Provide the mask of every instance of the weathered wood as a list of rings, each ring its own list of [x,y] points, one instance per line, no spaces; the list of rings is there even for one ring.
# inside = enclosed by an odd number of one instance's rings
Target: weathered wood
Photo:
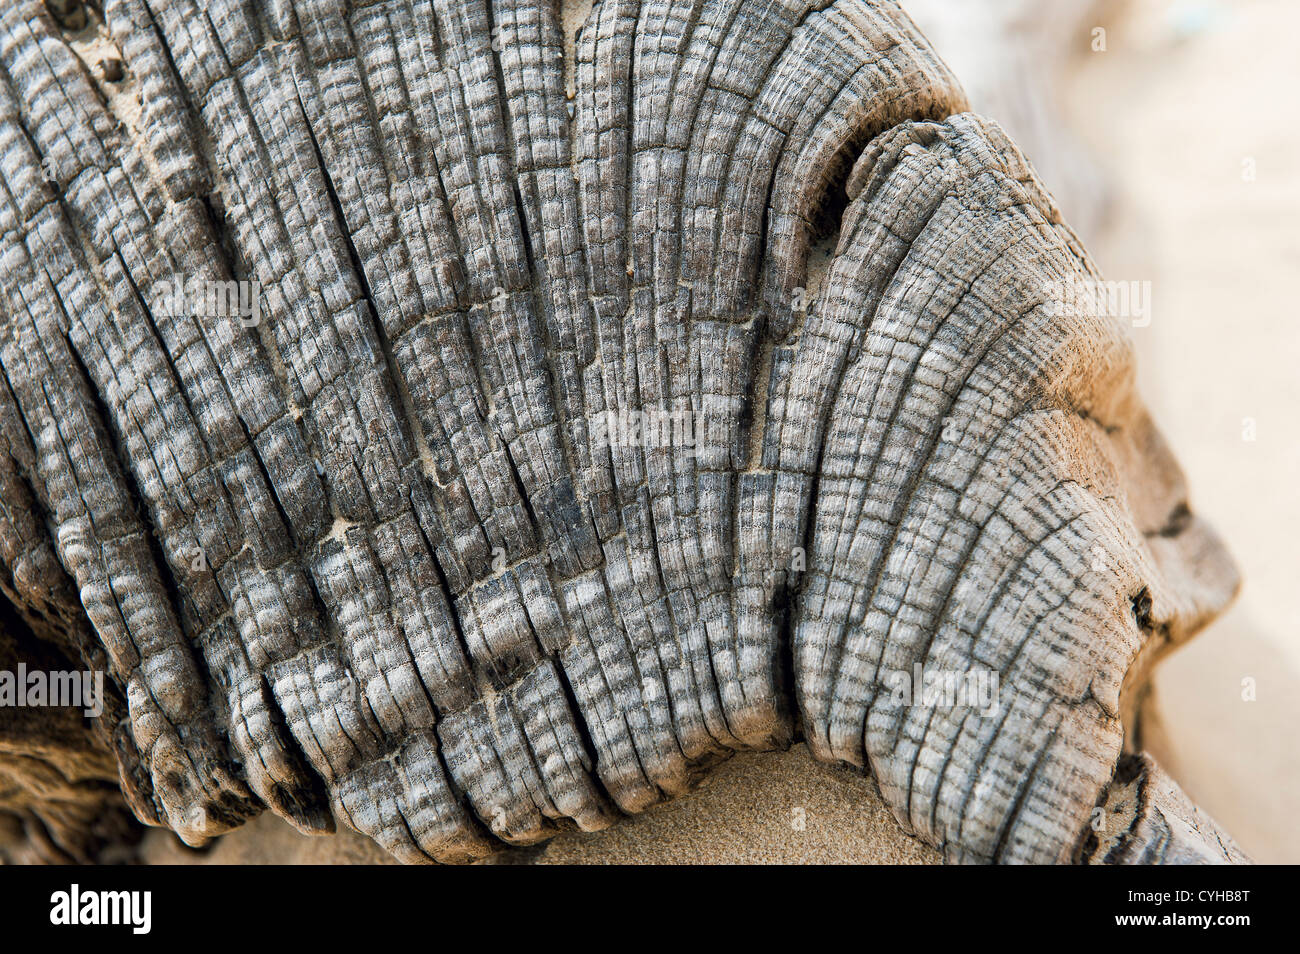
[[[87,721],[82,712],[70,707],[17,707],[6,696],[6,679],[26,669],[49,673],[81,669],[83,653],[66,639],[67,633],[55,622],[34,630],[12,613],[7,599],[0,595],[0,700],[6,704],[0,711],[0,863],[75,863],[128,860],[139,835],[119,789],[119,762],[114,757],[110,728],[126,715],[123,700],[105,688],[101,718]],[[13,512],[6,505],[12,485],[4,482],[9,475],[0,474],[0,522]],[[103,655],[87,644],[83,654],[88,661]],[[49,551],[27,554],[39,561],[53,555]],[[130,769],[130,760],[123,760],[123,769]],[[0,535],[9,543],[15,537]]]
[[[137,816],[200,843],[268,807],[307,833],[355,827],[404,860],[464,861],[574,827],[591,831],[685,790],[718,758],[805,738],[816,756],[872,770],[899,822],[955,861],[1070,861],[1121,757],[1123,701],[1161,650],[1188,637],[1231,598],[1237,577],[1211,533],[1187,511],[1180,475],[1133,392],[1131,350],[1114,317],[1063,305],[1061,291],[1100,277],[1017,149],[993,123],[968,113],[960,88],[895,3],[600,0],[573,39],[555,3],[111,0],[81,33],[33,0],[0,9],[0,423],[9,520],[0,530],[9,599],[24,619],[52,600],[70,626],[87,626],[130,710],[116,730],[125,794]],[[991,711],[901,699],[893,682],[915,669],[998,677]],[[814,245],[830,258],[814,288],[808,266]]]
[[[1104,55],[1113,39],[1107,30],[1128,4],[1126,0],[906,0],[906,8],[938,53],[961,79],[974,111],[995,118],[1018,144],[1050,189],[1068,222],[1088,243],[1096,240],[1116,201],[1115,188],[1101,164],[1065,118],[1067,73],[1083,57]]]
[[[1231,838],[1212,819],[1193,804],[1174,781],[1146,753],[1122,759],[1095,830],[1085,842],[1081,859],[1094,864],[1246,864],[1250,861]]]

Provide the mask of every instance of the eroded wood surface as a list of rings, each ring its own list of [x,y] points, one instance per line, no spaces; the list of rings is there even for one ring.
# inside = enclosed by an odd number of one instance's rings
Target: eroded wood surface
[[[5,592],[33,637],[100,652],[129,713],[111,727],[126,797],[137,816],[198,843],[268,808],[308,833],[353,826],[404,860],[467,861],[568,828],[594,830],[684,791],[719,758],[804,737],[816,756],[871,770],[899,822],[954,861],[1071,861],[1120,758],[1124,699],[1162,650],[1190,636],[1232,596],[1237,577],[1213,536],[1187,509],[1180,474],[1133,393],[1131,350],[1114,316],[1053,308],[1053,287],[1101,278],[1022,156],[994,123],[968,113],[959,86],[894,3],[598,2],[574,37],[554,4],[113,0],[80,31],[29,0],[0,10],[0,482]],[[887,678],[914,667],[998,675],[993,711],[899,703]],[[168,294],[180,283],[256,282],[256,314],[211,315]],[[688,416],[695,440],[609,440],[606,412]],[[808,278],[810,246],[831,256],[815,288]]]

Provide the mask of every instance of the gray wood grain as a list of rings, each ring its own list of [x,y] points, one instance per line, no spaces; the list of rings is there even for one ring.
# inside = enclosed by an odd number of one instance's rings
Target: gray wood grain
[[[719,758],[805,738],[815,756],[871,770],[900,824],[956,861],[1073,861],[1122,754],[1124,700],[1162,650],[1189,637],[1232,597],[1237,575],[1210,531],[1188,511],[1179,472],[1134,394],[1131,350],[1116,317],[1054,308],[1052,288],[1101,278],[1019,151],[994,123],[969,113],[959,86],[894,2],[600,0],[571,40],[558,5],[516,1],[111,0],[80,29],[36,0],[13,0],[0,9],[0,464],[4,592],[34,633],[99,650],[126,709],[112,730],[125,797],[137,817],[199,843],[268,808],[309,834],[354,827],[405,861],[466,861],[570,829],[595,830],[685,791]],[[994,711],[898,701],[888,680],[917,666],[998,676]],[[604,424],[628,413],[690,420],[690,434],[652,440]],[[173,294],[179,284],[237,299],[247,290],[244,312]],[[815,284],[807,263],[819,249],[830,261]]]

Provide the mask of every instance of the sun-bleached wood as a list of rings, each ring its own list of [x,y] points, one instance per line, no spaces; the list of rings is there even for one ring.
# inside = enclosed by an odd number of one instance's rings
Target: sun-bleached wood
[[[1237,576],[1212,533],[1189,512],[1179,472],[1134,394],[1131,348],[1116,318],[1053,307],[1053,288],[1100,277],[1024,159],[995,123],[969,113],[960,87],[895,3],[600,0],[572,36],[557,5],[526,1],[110,0],[84,25],[36,0],[14,0],[0,9],[0,469],[4,588],[26,636],[100,654],[127,712],[110,727],[125,797],[137,817],[199,843],[268,808],[309,834],[352,826],[406,861],[468,861],[569,828],[596,830],[688,789],[710,765],[738,750],[782,747],[801,736],[816,756],[871,770],[901,825],[957,861],[1074,861],[1121,759],[1125,705],[1159,653],[1192,635],[1232,597]],[[999,675],[996,711],[901,703],[887,680],[914,667]],[[169,305],[182,281],[256,283],[256,321]],[[608,441],[606,412],[689,416],[694,441]]]

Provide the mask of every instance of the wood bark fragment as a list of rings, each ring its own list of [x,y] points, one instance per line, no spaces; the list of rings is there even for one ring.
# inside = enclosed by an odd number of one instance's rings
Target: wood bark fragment
[[[1023,157],[995,124],[967,112],[961,88],[894,2],[599,0],[571,43],[558,5],[517,0],[293,0],[108,0],[82,31],[37,0],[13,0],[0,10],[0,470],[9,490],[0,538],[7,598],[33,629],[50,607],[107,668],[127,707],[113,729],[126,799],[139,818],[199,843],[268,808],[309,834],[354,827],[405,861],[466,861],[568,829],[595,830],[685,790],[719,758],[805,739],[816,756],[871,770],[900,823],[955,861],[1069,861],[1121,758],[1123,700],[1161,651],[1195,633],[1235,592],[1236,573],[1211,532],[1188,511],[1179,472],[1134,394],[1131,348],[1113,316],[1053,308],[1053,286],[1101,278]],[[998,676],[994,713],[898,701],[888,680],[915,667]],[[644,422],[686,418],[690,429],[650,440]],[[832,250],[823,278],[810,286],[810,249]]]
[[[1192,803],[1173,780],[1146,753],[1122,759],[1101,811],[1104,824],[1085,841],[1081,859],[1093,864],[1249,864],[1249,860],[1232,839],[1207,815]]]

